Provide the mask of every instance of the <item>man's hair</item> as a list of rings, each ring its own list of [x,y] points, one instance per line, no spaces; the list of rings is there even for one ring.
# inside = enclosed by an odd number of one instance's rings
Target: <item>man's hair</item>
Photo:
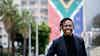
[[[63,18],[60,22],[60,27],[64,24],[62,23],[68,20],[73,22],[72,19],[68,18]]]

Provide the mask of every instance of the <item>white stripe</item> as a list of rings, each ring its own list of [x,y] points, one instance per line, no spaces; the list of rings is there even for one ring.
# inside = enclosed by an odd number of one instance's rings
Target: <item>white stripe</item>
[[[83,7],[83,27],[84,25],[83,29],[84,33],[86,30],[86,22],[85,11],[86,7],[84,5]],[[85,4],[85,0],[83,0],[83,4]]]
[[[74,17],[79,10],[82,6],[83,4],[83,0],[74,12],[73,12],[70,18],[72,18],[72,21]]]
[[[53,41],[51,41],[47,46],[45,51],[45,55],[47,55],[49,49],[53,43]]]
[[[75,11],[74,11],[70,17],[73,21],[73,19],[74,17],[79,10],[83,4],[83,0],[82,1]],[[63,17],[64,18],[62,14],[61,13],[52,2],[52,1],[49,0],[50,3],[59,15],[62,21]]]
[[[76,14],[80,9],[83,5],[84,1],[82,0],[82,1],[75,11],[73,13],[70,18],[73,20],[74,20],[74,17]],[[84,20],[84,18],[82,19]],[[84,22],[85,21],[83,21],[83,22]],[[84,25],[83,24],[83,26],[84,26]],[[84,30],[84,29],[83,28],[83,30]],[[74,34],[74,31],[73,32]]]
[[[49,0],[49,2],[58,14],[60,16],[60,20],[62,20],[64,18],[62,14],[60,12],[52,2],[52,1]]]

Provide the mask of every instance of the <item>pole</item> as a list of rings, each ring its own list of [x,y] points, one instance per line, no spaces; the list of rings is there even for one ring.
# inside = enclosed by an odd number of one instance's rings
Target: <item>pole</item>
[[[36,22],[36,56],[38,56],[38,24]]]
[[[28,24],[29,31],[28,38],[29,36],[28,44],[29,42],[28,46],[29,44],[28,49],[29,49],[28,52],[29,54],[27,55],[32,56],[31,47],[31,20]],[[27,6],[28,11],[30,7],[29,6],[29,0],[27,0],[27,5],[26,3]]]
[[[31,23],[29,23],[29,56],[33,56],[31,54]]]
[[[38,20],[37,19],[36,22],[36,56],[39,56],[39,42],[38,39],[39,41],[38,36],[38,24],[39,22],[37,21],[41,19],[40,18],[40,0],[38,0],[38,11],[39,17],[38,15]]]

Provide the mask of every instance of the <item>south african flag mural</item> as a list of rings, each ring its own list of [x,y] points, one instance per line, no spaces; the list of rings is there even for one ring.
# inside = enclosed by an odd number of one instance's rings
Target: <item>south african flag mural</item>
[[[61,19],[65,18],[63,17],[68,17],[72,18],[72,19],[74,22],[75,27],[74,30],[74,34],[78,35],[79,36],[80,36],[83,30],[83,0],[48,0],[48,18],[49,16],[48,22],[51,30],[50,37],[50,41],[55,39],[61,35],[60,30],[59,24]]]

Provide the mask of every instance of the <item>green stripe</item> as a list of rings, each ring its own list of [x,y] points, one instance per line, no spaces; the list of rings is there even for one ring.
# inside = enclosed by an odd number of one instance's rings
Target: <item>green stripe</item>
[[[56,7],[58,11],[59,9],[60,13],[64,16],[62,17],[70,17],[74,11],[75,11],[79,4],[76,4],[76,1],[74,1],[69,9],[66,9],[59,0],[51,0]],[[80,3],[81,1],[76,0]]]

